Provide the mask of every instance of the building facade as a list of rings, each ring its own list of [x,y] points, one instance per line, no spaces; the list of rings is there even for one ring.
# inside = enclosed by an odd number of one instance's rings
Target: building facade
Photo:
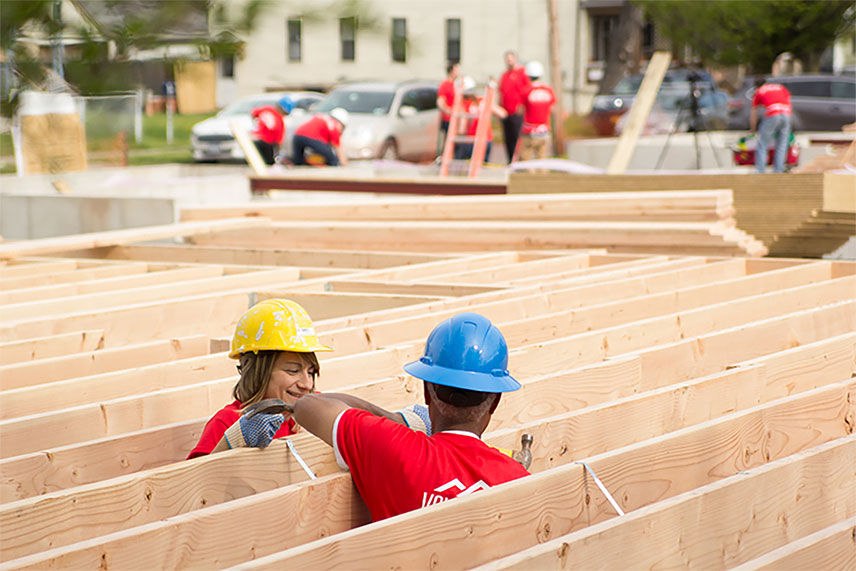
[[[240,96],[271,90],[305,88],[326,89],[338,83],[353,80],[443,79],[447,60],[461,61],[463,72],[482,84],[491,77],[498,78],[504,70],[503,55],[506,50],[516,50],[522,62],[539,59],[550,70],[550,3],[545,0],[360,0],[358,14],[339,13],[341,2],[329,2],[310,13],[301,12],[297,2],[275,2],[268,6],[251,36],[247,38],[243,58],[219,63],[217,102],[222,105]],[[562,84],[560,90],[566,112],[586,112],[596,91],[609,40],[609,34],[616,24],[622,0],[556,0]]]

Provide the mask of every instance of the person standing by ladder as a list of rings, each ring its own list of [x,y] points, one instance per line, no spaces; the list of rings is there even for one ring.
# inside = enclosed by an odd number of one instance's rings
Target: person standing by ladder
[[[445,144],[445,140],[448,134],[449,121],[450,121],[455,94],[455,83],[460,77],[461,70],[459,62],[450,62],[447,66],[447,77],[442,81],[438,87],[436,103],[440,113],[440,125],[438,137],[438,155],[441,155]]]
[[[504,55],[506,70],[501,77],[499,85],[500,103],[506,114],[502,121],[507,160],[509,164],[513,161],[523,121],[524,99],[531,86],[531,82],[525,73],[524,68],[518,62],[518,56],[514,51],[508,50]]]
[[[548,157],[548,146],[551,134],[550,121],[550,114],[552,107],[557,101],[554,90],[548,85],[538,80],[543,74],[543,65],[537,61],[530,61],[525,68],[526,74],[531,80],[531,87],[524,100],[524,113],[523,124],[521,132],[520,155],[521,160],[543,159]]]

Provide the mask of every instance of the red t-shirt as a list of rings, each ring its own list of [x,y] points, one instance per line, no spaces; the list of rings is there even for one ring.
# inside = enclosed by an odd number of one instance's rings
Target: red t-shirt
[[[283,139],[285,132],[285,128],[283,119],[279,112],[272,106],[263,106],[252,110],[251,114],[253,118],[257,119],[256,126],[253,135],[258,139],[271,144],[279,144]]]
[[[335,423],[333,433],[334,450],[340,466],[350,470],[355,485],[371,513],[373,522],[416,509],[482,490],[529,474],[517,461],[487,445],[472,433],[453,431],[441,432],[430,436],[384,418],[356,409],[348,409],[340,414]]]
[[[209,454],[222,438],[225,431],[241,417],[241,410],[244,406],[236,399],[235,401],[219,410],[206,424],[196,446],[189,454],[187,459]],[[295,423],[293,419],[288,419],[275,434],[275,439],[295,434]]]
[[[786,114],[790,115],[792,111],[789,91],[783,85],[774,83],[765,83],[757,89],[754,95],[752,105],[755,106],[764,106],[766,109],[765,116],[769,117],[780,114]]]
[[[341,144],[342,127],[340,123],[331,117],[323,114],[317,114],[304,123],[295,130],[295,135],[301,135],[337,147]]]
[[[469,118],[467,129],[467,135],[474,136],[476,135],[479,119],[479,115],[481,114],[484,104],[483,97],[478,97],[476,100],[466,99],[462,101],[463,108],[466,113],[476,115]],[[488,128],[487,141],[493,141],[493,133],[492,128]]]
[[[453,107],[455,91],[454,88],[454,84],[452,80],[447,78],[438,86],[437,97],[442,98],[450,109]],[[450,115],[441,111],[442,121],[449,121]]]
[[[550,110],[557,100],[553,89],[548,85],[536,81],[532,86],[525,99],[525,103],[524,120],[521,132],[525,134],[540,133],[547,133],[550,129]]]
[[[515,114],[518,110],[519,106],[524,104],[524,99],[531,86],[531,81],[525,73],[523,66],[517,66],[512,69],[505,72],[501,77],[499,87],[502,107],[510,114]]]

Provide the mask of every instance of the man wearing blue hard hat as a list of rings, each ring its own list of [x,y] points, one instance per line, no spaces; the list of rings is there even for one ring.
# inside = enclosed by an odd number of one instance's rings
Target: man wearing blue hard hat
[[[507,371],[508,349],[502,333],[486,318],[476,313],[462,313],[444,321],[435,327],[427,339],[423,357],[403,367],[407,372],[424,381],[424,397],[427,405],[429,433],[411,429],[406,425],[358,408],[352,408],[335,394],[313,394],[304,396],[293,404],[293,417],[298,423],[333,447],[340,467],[350,470],[355,484],[375,521],[461,496],[528,475],[526,469],[508,455],[482,442],[481,437],[499,403],[501,393],[519,389],[520,385]]]
[[[290,96],[284,95],[277,101],[276,105],[265,105],[251,110],[251,116],[254,121],[254,127],[251,133],[254,143],[266,164],[270,165],[274,164],[279,148],[285,137],[285,130],[284,117],[291,113],[295,104]]]

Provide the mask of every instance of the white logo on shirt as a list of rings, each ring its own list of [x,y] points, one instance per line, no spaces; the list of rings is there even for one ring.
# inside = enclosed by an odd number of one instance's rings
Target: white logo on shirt
[[[455,478],[444,484],[439,486],[433,490],[434,493],[423,492],[422,508],[424,507],[452,499],[438,494],[448,491],[453,488],[457,488],[458,492],[456,497],[466,496],[481,490],[491,487],[482,480],[480,480],[467,488],[459,479]]]

